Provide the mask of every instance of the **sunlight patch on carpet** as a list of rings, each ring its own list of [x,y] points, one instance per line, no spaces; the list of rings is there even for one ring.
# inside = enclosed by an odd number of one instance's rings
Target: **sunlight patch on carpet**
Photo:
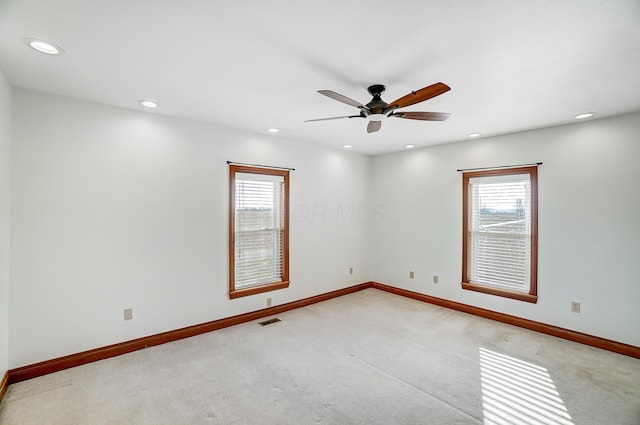
[[[505,425],[509,424],[536,425],[574,425],[570,416],[546,368],[502,354],[480,347],[479,349],[484,425]]]

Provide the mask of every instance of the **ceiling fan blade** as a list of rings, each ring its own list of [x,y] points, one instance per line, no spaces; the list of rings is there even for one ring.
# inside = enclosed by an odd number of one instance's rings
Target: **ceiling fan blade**
[[[450,113],[436,112],[394,112],[389,116],[401,118],[418,120],[435,121],[443,121],[449,118],[451,114]]]
[[[316,119],[306,120],[303,122],[310,122],[321,121],[332,120],[348,118],[361,118],[361,116],[359,115],[354,115],[352,116],[344,116],[332,117]]]
[[[380,121],[369,121],[368,125],[367,126],[367,133],[371,133],[379,131],[381,127],[382,122]]]
[[[414,91],[388,104],[387,111],[392,109],[401,108],[422,102],[442,94],[450,90],[450,87],[443,83],[439,82],[416,91]]]
[[[318,93],[322,94],[328,97],[346,104],[359,108],[364,108],[364,105],[350,98],[330,90],[318,90]]]

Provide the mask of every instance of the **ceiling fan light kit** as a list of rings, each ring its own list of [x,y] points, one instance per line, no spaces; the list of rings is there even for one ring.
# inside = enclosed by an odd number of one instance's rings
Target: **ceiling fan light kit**
[[[381,121],[387,118],[387,115],[383,114],[371,114],[367,116],[366,115],[366,119],[370,121]]]
[[[450,90],[450,87],[443,83],[439,82],[410,93],[390,103],[386,103],[380,96],[385,91],[386,87],[381,84],[370,85],[367,90],[372,96],[371,101],[365,105],[346,96],[330,90],[318,90],[319,93],[338,101],[357,108],[361,111],[356,115],[323,118],[304,121],[310,122],[349,118],[363,118],[368,119],[367,132],[371,133],[379,131],[383,120],[390,117],[427,121],[443,121],[449,118],[450,114],[441,112],[396,112],[397,109],[413,105],[427,100],[442,94]]]

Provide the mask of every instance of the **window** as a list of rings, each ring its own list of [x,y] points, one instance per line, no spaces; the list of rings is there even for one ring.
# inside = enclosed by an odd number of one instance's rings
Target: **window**
[[[289,228],[289,171],[285,170],[236,165],[230,163],[230,183],[229,262],[229,297],[236,298],[288,287],[289,281],[288,246]]]
[[[534,303],[537,302],[537,166],[493,170],[464,172],[463,177],[463,259],[462,288]]]

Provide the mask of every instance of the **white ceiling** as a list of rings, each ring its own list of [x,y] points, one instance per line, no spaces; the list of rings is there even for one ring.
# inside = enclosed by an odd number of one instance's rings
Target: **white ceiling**
[[[469,133],[478,132],[485,136],[569,123],[578,112],[595,111],[602,117],[640,110],[640,1],[636,0],[383,0],[325,0],[312,2],[300,0],[109,0],[0,0],[0,66],[14,86],[26,88],[133,109],[144,109],[136,102],[141,99],[156,99],[161,105],[151,113],[222,124],[265,134],[268,127],[278,127],[282,137],[315,142],[338,148],[350,143],[355,151],[372,155],[400,150],[410,142],[418,147],[467,139]],[[451,112],[453,116],[444,122],[387,119],[378,133],[366,134],[366,120],[354,119],[304,123],[308,119],[357,114],[359,110],[316,93],[320,89],[330,89],[366,104],[371,99],[365,88],[377,82],[388,86],[383,98],[389,102],[414,90],[441,81],[453,88],[450,92],[404,110]],[[41,38],[61,46],[67,52],[61,56],[48,56],[29,49],[23,39],[27,37]]]

